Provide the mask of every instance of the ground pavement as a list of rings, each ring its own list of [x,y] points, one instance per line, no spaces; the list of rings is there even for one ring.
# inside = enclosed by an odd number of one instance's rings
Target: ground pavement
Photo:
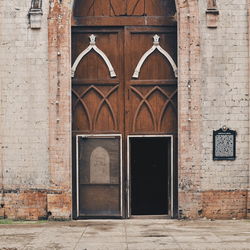
[[[191,250],[196,249],[200,250],[205,249],[227,250],[234,249],[250,249],[250,220],[209,221],[209,220],[186,221],[158,219],[131,219],[129,220],[91,220],[63,222],[31,223],[8,225],[0,225],[0,249],[10,250],[23,249],[39,249],[43,250],[52,249],[65,249],[90,250],[95,249],[106,250],[135,250],[139,249],[143,250],[164,249],[184,249]]]

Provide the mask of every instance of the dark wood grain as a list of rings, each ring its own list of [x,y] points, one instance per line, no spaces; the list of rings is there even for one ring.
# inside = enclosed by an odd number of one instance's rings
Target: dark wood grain
[[[126,78],[125,88],[126,86],[126,108],[127,112],[126,123],[126,134],[141,133],[147,134],[164,133],[177,133],[177,87],[174,72],[168,60],[158,51],[154,51],[146,60],[143,65],[138,79],[133,79],[132,76],[139,61],[143,54],[151,48],[153,44],[153,36],[157,33],[160,37],[160,45],[171,55],[175,62],[177,61],[176,34],[174,29],[160,28],[127,28],[125,38],[126,36],[126,60],[125,64],[126,72],[125,74]]]
[[[86,1],[80,0],[76,0],[74,6],[74,10],[73,17],[81,17],[92,16],[96,17],[101,16],[105,17],[118,16],[116,17],[123,16],[166,16],[164,17],[170,16],[174,16],[176,11],[175,4],[175,0],[84,0]]]
[[[123,90],[123,80],[122,72],[123,68],[122,55],[123,51],[121,46],[122,42],[122,34],[120,30],[111,29],[113,30],[100,29],[88,31],[84,28],[84,32],[79,32],[79,28],[76,33],[73,32],[72,45],[73,43],[72,58],[73,62],[82,51],[88,47],[89,43],[89,37],[92,33],[96,35],[96,44],[98,48],[104,52],[109,59],[117,75],[116,78],[111,78],[107,66],[102,58],[94,51],[89,52],[81,61],[75,73],[72,83],[72,127],[73,131],[85,131],[86,133],[109,132],[117,132],[123,129],[123,104],[122,100]]]
[[[122,0],[110,0],[110,6],[112,10],[111,15],[119,16],[127,14],[126,13],[126,1]]]
[[[128,0],[127,3],[127,15],[132,16],[140,16],[145,15],[145,0]]]
[[[124,26],[176,26],[177,22],[175,17],[149,16],[126,16],[110,17],[106,17],[102,16],[100,17],[94,17],[96,18],[88,17],[74,17],[72,21],[72,26]]]

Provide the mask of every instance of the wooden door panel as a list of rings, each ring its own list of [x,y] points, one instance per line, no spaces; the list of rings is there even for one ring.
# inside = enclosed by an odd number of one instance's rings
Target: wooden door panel
[[[151,0],[145,0],[145,14],[146,12],[148,16],[170,16],[174,15],[176,10],[175,5],[175,1],[173,0],[157,0],[159,1]]]
[[[84,133],[105,132],[119,132],[124,128],[123,116],[124,104],[122,96],[123,94],[123,60],[122,34],[120,30],[116,30],[94,29],[89,31],[86,29],[78,29],[73,32],[72,45],[72,65],[77,60],[83,51],[91,45],[90,40],[92,33],[95,37],[95,45],[101,52],[98,51],[92,48],[80,61],[77,66],[72,81],[72,127],[74,132],[80,131]],[[110,68],[105,60],[104,61],[103,54],[107,58],[114,71],[115,75],[111,75]]]
[[[145,14],[145,1],[143,0],[128,0],[127,5],[127,14],[133,16],[141,16]]]
[[[176,86],[171,88],[171,86],[157,85],[153,85],[149,86],[130,86],[129,109],[130,126],[127,130],[133,133],[149,131],[154,132],[162,132],[175,133],[177,128],[177,95]]]
[[[74,86],[74,89],[72,91],[72,99],[73,121],[73,130],[88,131],[115,131],[119,130],[119,126],[120,121],[119,114],[120,110],[118,109],[119,97],[119,84],[112,86],[99,86],[97,87],[93,85],[87,86]]]
[[[175,4],[175,0],[115,0],[77,0],[75,2],[74,13],[74,17],[86,17],[97,16],[95,17],[102,16],[108,17],[115,16],[171,16],[175,15],[176,9]]]
[[[121,69],[121,55],[120,46],[122,42],[120,37],[120,33],[116,32],[102,32],[99,30],[93,30],[88,33],[85,29],[79,30],[74,33],[72,40],[72,62],[74,62],[80,54],[82,52],[90,45],[90,37],[93,33],[96,37],[96,46],[106,55],[113,67],[115,72],[119,72]],[[107,65],[101,56],[92,49],[91,51],[84,56],[78,65],[76,70],[74,79],[97,80],[110,80],[110,76],[109,71]],[[119,78],[119,73],[116,78]]]
[[[177,133],[177,80],[175,75],[176,73],[168,58],[161,53],[158,49],[151,49],[153,45],[155,45],[153,37],[157,34],[160,38],[160,46],[168,53],[175,63],[177,62],[176,47],[176,34],[174,30],[161,28],[140,28],[140,30],[133,28],[128,28],[126,31],[126,68],[126,87],[127,91],[126,106],[127,113],[126,122],[126,131],[128,134],[133,133]],[[139,71],[138,77],[133,77],[137,67],[143,56],[145,60],[143,62]],[[151,52],[147,54],[148,50]]]
[[[84,16],[93,16],[94,14],[93,4],[94,0],[86,0],[82,1],[82,0],[81,1],[77,0],[79,1],[74,1],[74,15],[75,17]]]
[[[176,47],[177,41],[175,29],[166,28],[166,32],[163,32],[164,29],[147,30],[139,32],[135,30],[128,34],[128,43],[126,46],[132,55],[127,60],[128,73],[131,78],[137,65],[139,61],[142,57],[153,45],[153,36],[156,34],[160,36],[160,44],[162,48],[168,52],[175,62],[177,62],[177,58]],[[166,57],[165,57],[156,49],[151,55],[149,55],[143,64],[140,73],[140,80],[152,79],[156,80],[163,79],[176,79],[174,73],[170,64]]]
[[[111,9],[110,6],[110,0],[79,0],[75,2],[74,11],[74,16],[110,16]]]
[[[110,6],[112,10],[111,13],[111,15],[118,16],[127,14],[126,13],[126,1],[122,0],[110,0]]]

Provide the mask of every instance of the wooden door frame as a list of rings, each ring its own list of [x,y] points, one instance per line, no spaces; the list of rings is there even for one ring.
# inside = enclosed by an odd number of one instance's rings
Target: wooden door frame
[[[75,150],[76,154],[76,193],[76,214],[77,218],[82,217],[80,216],[79,205],[79,146],[78,148],[79,142],[79,138],[96,138],[100,139],[103,138],[118,137],[120,140],[120,186],[120,216],[123,217],[124,215],[123,207],[124,202],[123,187],[124,186],[123,181],[123,142],[122,138],[123,138],[122,134],[79,134],[77,135],[76,136],[76,146]]]
[[[48,201],[47,208],[56,217],[72,218],[73,211],[72,192],[73,185],[72,180],[72,146],[71,115],[71,42],[72,13],[74,0],[67,0],[63,1],[51,0],[49,7],[48,24],[48,70],[49,74],[48,83],[48,87],[49,145],[49,182],[48,189],[54,192],[54,198]],[[200,186],[200,167],[201,163],[200,150],[202,147],[200,140],[201,128],[201,100],[200,96],[201,86],[200,81],[201,77],[200,44],[200,23],[199,6],[198,1],[190,0],[185,1],[181,0],[175,0],[177,12],[178,63],[178,170],[178,179],[179,185],[178,192],[179,196],[178,200],[179,204],[176,208],[176,212],[174,217],[178,217],[178,211],[180,208],[185,216],[194,215],[197,211],[197,202],[195,207],[192,202],[187,202],[195,196],[197,201],[201,197]],[[54,199],[59,200],[64,199],[64,203],[59,203],[55,210]],[[195,184],[190,186],[184,184],[190,182]],[[191,83],[191,90],[187,87],[189,82]],[[188,106],[194,107],[191,109],[187,109]],[[186,161],[192,157],[192,161]],[[191,167],[192,172],[188,171]]]
[[[170,143],[171,143],[170,147],[171,155],[170,172],[171,174],[170,179],[170,183],[168,183],[168,186],[170,186],[170,197],[167,197],[167,201],[170,198],[170,214],[166,214],[172,218],[173,218],[174,214],[174,136],[172,135],[166,135],[148,134],[144,135],[140,134],[138,135],[128,135],[126,144],[127,148],[127,176],[126,185],[127,183],[126,190],[126,197],[127,205],[126,209],[127,214],[127,218],[129,218],[132,216],[131,213],[131,180],[130,176],[131,172],[131,164],[130,143],[130,139],[135,138],[170,138]]]

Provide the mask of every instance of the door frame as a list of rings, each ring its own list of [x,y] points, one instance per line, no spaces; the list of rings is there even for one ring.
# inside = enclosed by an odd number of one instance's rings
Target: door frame
[[[174,144],[173,146],[174,140],[173,135],[162,135],[148,134],[144,135],[128,135],[127,138],[127,185],[126,189],[127,193],[127,218],[131,218],[131,182],[130,177],[131,169],[130,171],[131,166],[130,161],[131,163],[130,144],[130,139],[133,138],[147,138],[151,137],[156,138],[170,138],[170,144],[171,142],[170,149],[171,158],[170,161],[171,161],[170,166],[170,186],[168,182],[168,184],[170,187],[170,213],[167,215],[170,215],[172,219],[174,215],[173,211],[174,209],[174,160]],[[169,197],[166,198],[169,199]]]
[[[122,218],[123,214],[123,198],[124,200],[123,193],[123,153],[122,148],[123,150],[122,141],[122,135],[120,134],[79,134],[77,135],[76,136],[76,200],[77,218],[81,217],[80,216],[79,205],[79,156],[79,146],[78,148],[79,142],[79,138],[108,138],[119,137],[120,141],[120,215]]]

